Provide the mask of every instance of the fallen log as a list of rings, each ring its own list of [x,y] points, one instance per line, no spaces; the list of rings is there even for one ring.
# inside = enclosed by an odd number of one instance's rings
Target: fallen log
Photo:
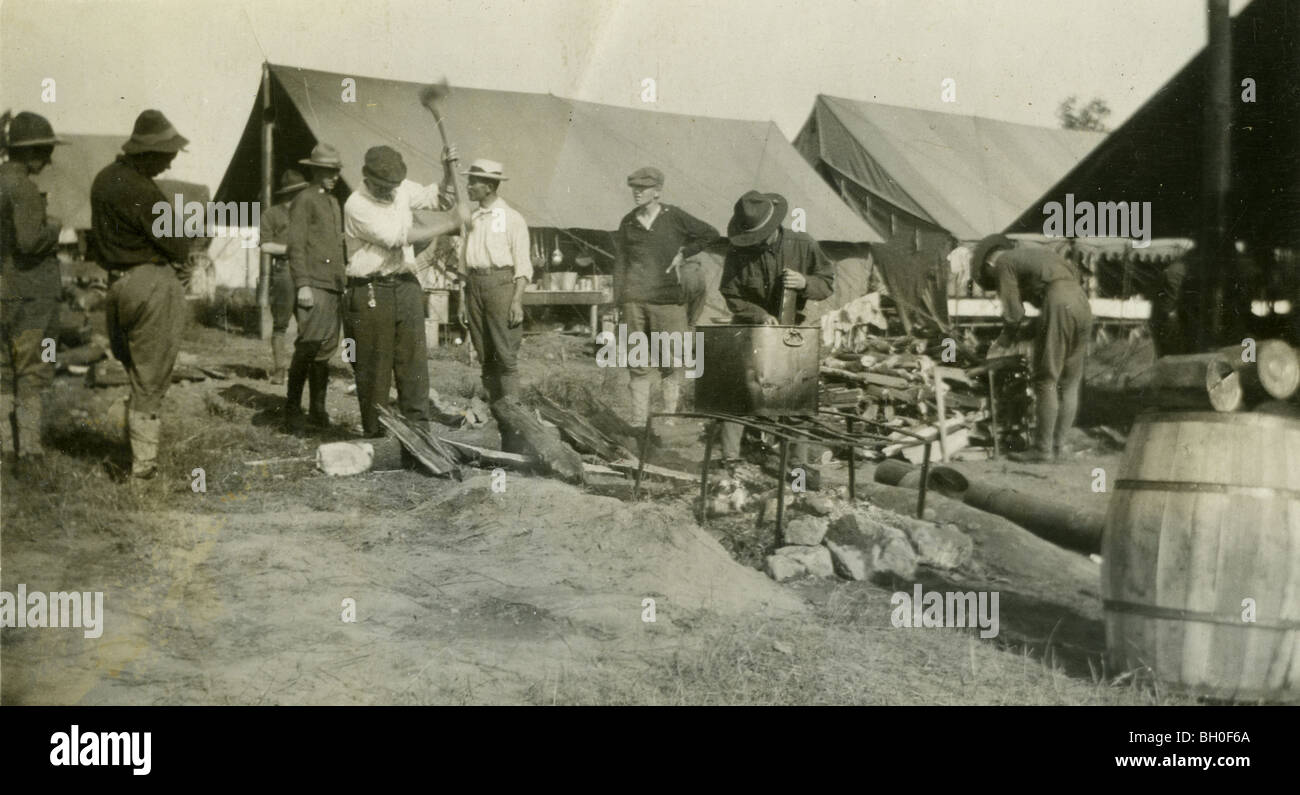
[[[1025,528],[1036,535],[1061,547],[1088,554],[1098,553],[1101,548],[1101,537],[1105,513],[1074,510],[1053,501],[972,479],[953,467],[937,465],[931,467],[927,487],[986,512],[1003,517]],[[919,487],[920,471],[896,461],[887,461],[877,466],[874,476],[876,482],[913,488]]]
[[[585,478],[581,459],[577,452],[564,443],[556,429],[546,427],[517,398],[511,396],[495,401],[490,407],[504,435],[508,432],[515,434],[526,448],[526,453],[530,453],[538,458],[544,470],[567,481],[578,484],[585,483]]]
[[[1255,343],[1255,360],[1251,362],[1243,361],[1241,356],[1246,349],[1240,346],[1230,346],[1219,351],[1238,373],[1247,404],[1252,406],[1270,399],[1279,400],[1289,400],[1300,388],[1300,357],[1292,346],[1280,339],[1269,339]]]
[[[1240,374],[1227,356],[1218,352],[1161,357],[1154,366],[1135,377],[1127,384],[1127,389],[1136,392],[1145,407],[1181,410],[1202,410],[1211,409],[1221,412],[1241,411],[1245,404],[1245,395]]]
[[[380,423],[399,441],[405,450],[435,475],[449,475],[460,481],[464,477],[459,466],[459,457],[455,450],[449,448],[426,430],[410,423],[387,407],[382,405],[377,406]]]
[[[539,393],[537,396],[540,403],[539,410],[543,418],[558,427],[563,437],[580,452],[587,452],[605,460],[611,460],[633,456],[631,451],[616,440],[609,437],[589,422],[573,412],[565,409]]]

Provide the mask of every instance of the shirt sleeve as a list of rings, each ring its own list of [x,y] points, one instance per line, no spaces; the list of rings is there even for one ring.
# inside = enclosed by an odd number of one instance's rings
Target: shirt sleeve
[[[623,225],[621,222],[619,228],[612,236],[614,248],[614,258],[612,270],[614,297],[616,303],[623,303],[622,292],[625,283],[627,268],[627,262],[623,229]]]
[[[403,184],[407,188],[410,199],[410,209],[415,210],[429,210],[444,211],[451,208],[452,204],[445,185],[441,183],[434,183],[424,186],[407,179]]]
[[[260,230],[261,250],[275,256],[282,256],[287,252],[286,223],[285,224],[287,214],[281,210],[273,209],[264,214],[261,219]]]
[[[514,275],[516,279],[523,278],[531,282],[533,275],[533,269],[531,261],[531,251],[528,227],[522,216],[515,212],[512,216],[512,221],[508,227],[509,238],[508,242],[514,269]]]
[[[737,320],[747,323],[762,324],[769,315],[761,306],[746,299],[741,288],[740,277],[744,264],[730,251],[724,261],[724,269],[720,284],[720,292],[725,300],[729,310]]]
[[[288,230],[288,254],[290,271],[295,287],[300,288],[307,284],[306,240],[312,217],[311,203],[303,196],[293,202],[290,209],[290,220]]]
[[[401,213],[385,211],[389,208],[382,207],[358,197],[357,202],[349,198],[344,209],[344,232],[347,237],[391,249],[404,247],[407,243],[407,234],[409,227],[402,223]]]
[[[1019,323],[1025,317],[1025,312],[1020,294],[1017,272],[1012,264],[1008,262],[1005,254],[997,265],[998,283],[998,293],[1003,307],[1003,319],[1009,323]]]
[[[683,258],[688,258],[696,255],[713,243],[720,237],[718,230],[714,227],[678,209],[676,215],[684,240],[682,247]]]
[[[191,241],[183,235],[183,228],[173,230],[173,235],[154,235],[154,205],[159,202],[168,203],[161,191],[154,187],[152,196],[141,196],[141,200],[130,209],[131,219],[142,236],[153,244],[156,250],[162,253],[170,263],[186,263],[191,249]]]
[[[808,300],[825,300],[832,295],[835,276],[835,270],[834,265],[824,253],[817,242],[810,238],[807,242],[805,269],[804,273],[807,283],[804,294]]]
[[[37,257],[52,253],[57,247],[60,228],[56,225],[47,222],[45,202],[36,186],[29,180],[14,180],[11,204],[16,237],[16,246],[19,252]]]

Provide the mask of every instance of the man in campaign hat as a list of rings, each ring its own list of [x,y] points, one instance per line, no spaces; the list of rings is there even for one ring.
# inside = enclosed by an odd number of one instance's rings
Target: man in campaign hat
[[[339,349],[342,296],[346,282],[345,268],[346,260],[341,208],[333,192],[341,169],[341,159],[335,147],[319,142],[308,157],[298,162],[310,168],[311,186],[298,192],[290,207],[288,254],[290,274],[295,287],[297,334],[294,353],[288,371],[284,426],[287,431],[296,433],[302,429],[302,394],[306,385],[310,388],[308,423],[317,428],[328,428],[330,423],[326,407],[326,393],[329,377],[328,362]]]
[[[91,189],[92,224],[103,265],[110,273],[106,317],[113,354],[126,368],[131,386],[128,415],[133,477],[144,479],[155,475],[161,424],[159,413],[168,388],[187,318],[183,279],[187,278],[188,255],[192,245],[178,228],[173,235],[155,235],[155,203],[170,204],[153,179],[166,170],[189,141],[177,131],[160,111],[149,109],[138,115],[130,139],[122,145],[123,154],[97,174]]]
[[[290,203],[297,192],[310,185],[298,170],[288,169],[281,174],[280,186],[275,192],[275,203],[261,215],[260,249],[272,256],[268,293],[273,322],[272,343],[273,365],[269,382],[277,385],[284,384],[288,360],[286,335],[289,321],[292,316],[296,299],[293,281],[289,271],[287,254]]]
[[[441,214],[430,224],[417,223],[413,210],[446,210],[452,207],[455,148],[450,146],[443,154],[443,182],[423,186],[406,178],[407,167],[400,153],[386,145],[368,149],[362,171],[363,186],[351,194],[344,207],[344,227],[348,251],[347,288],[344,303],[345,333],[356,342],[354,369],[364,436],[382,436],[377,407],[388,403],[390,384],[396,382],[399,407],[406,421],[426,427],[429,416],[428,362],[424,320],[424,293],[417,276],[413,245],[430,242],[440,235],[451,233],[470,220],[468,208],[461,204],[458,215]]]
[[[623,218],[615,234],[614,291],[628,334],[661,332],[686,334],[692,324],[687,308],[681,268],[685,259],[692,257],[721,236],[715,228],[678,208],[660,201],[665,178],[659,168],[645,167],[634,171],[627,179],[636,207]],[[648,420],[651,384],[648,376],[657,368],[661,376],[664,412],[677,412],[682,376],[682,367],[664,366],[629,368],[633,426],[643,427]]]
[[[61,291],[60,267],[56,254],[61,221],[46,213],[46,200],[32,178],[51,162],[54,146],[65,143],[57,137],[47,119],[35,113],[20,112],[10,120],[6,114],[7,127],[0,135],[0,145],[7,151],[8,160],[0,166],[0,454],[14,453],[20,458],[42,455],[41,432],[44,397],[53,381],[55,363],[43,357],[44,340],[53,338]]]
[[[730,247],[725,259],[720,291],[732,313],[734,323],[778,325],[784,290],[793,290],[796,295],[796,323],[801,322],[803,308],[808,300],[823,300],[831,296],[835,274],[834,266],[809,234],[783,228],[782,223],[789,205],[783,195],[750,190],[737,201],[727,230]],[[723,459],[740,459],[743,425],[724,422],[721,431]],[[792,451],[792,461],[803,464],[809,451],[806,445],[795,444]],[[819,472],[806,466],[806,483],[812,490],[819,487]]]
[[[1004,329],[995,345],[1004,349],[1013,345],[1026,318],[1023,302],[1027,301],[1040,307],[1033,356],[1032,368],[1036,401],[1036,434],[1034,447],[1024,453],[1012,453],[1007,457],[1024,462],[1044,462],[1058,460],[1062,453],[1066,434],[1075,420],[1092,324],[1091,308],[1076,272],[1065,259],[1049,248],[1038,246],[1018,247],[1003,234],[985,236],[975,247],[971,266],[984,290],[997,290],[1001,300]]]

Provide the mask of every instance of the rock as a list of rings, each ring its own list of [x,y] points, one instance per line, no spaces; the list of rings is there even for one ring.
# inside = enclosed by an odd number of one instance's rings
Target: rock
[[[827,532],[829,522],[825,518],[813,516],[799,516],[785,523],[783,534],[784,539],[787,544],[810,546],[815,546],[821,543]]]
[[[345,441],[323,444],[318,447],[315,466],[327,475],[336,476],[348,476],[362,473],[370,470],[374,460],[374,448],[371,443]]]
[[[970,561],[973,554],[973,540],[952,524],[939,525],[917,522],[912,525],[911,540],[921,561],[931,566],[944,569],[957,569]]]
[[[918,559],[906,534],[899,529],[886,526],[885,531],[877,539],[872,548],[871,568],[873,574],[891,574],[901,579],[910,580],[914,578]]]
[[[766,557],[766,571],[776,582],[783,582],[807,574],[807,569],[797,560],[787,555],[774,554]]]
[[[830,552],[825,546],[813,546],[791,545],[778,548],[776,555],[783,556],[795,560],[803,566],[810,575],[821,577],[831,577],[834,573]]]
[[[829,498],[821,495],[812,494],[806,496],[802,503],[802,508],[812,515],[822,517],[829,516],[833,509],[833,504]]]
[[[759,518],[760,522],[775,522],[776,518],[777,502],[776,497],[772,497],[765,500],[762,505],[762,510]],[[795,501],[793,495],[786,495],[785,508],[787,515],[793,506]]]
[[[866,580],[871,572],[868,555],[860,549],[852,546],[838,544],[830,540],[826,540],[825,545],[830,553],[835,573],[842,577],[853,580]]]

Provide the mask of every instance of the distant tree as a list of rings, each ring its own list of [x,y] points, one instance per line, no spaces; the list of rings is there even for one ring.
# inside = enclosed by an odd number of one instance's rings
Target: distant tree
[[[1112,112],[1105,100],[1098,98],[1094,98],[1081,108],[1077,107],[1079,102],[1077,95],[1071,95],[1060,104],[1057,111],[1063,129],[1095,131],[1103,132],[1107,130],[1105,120]]]

